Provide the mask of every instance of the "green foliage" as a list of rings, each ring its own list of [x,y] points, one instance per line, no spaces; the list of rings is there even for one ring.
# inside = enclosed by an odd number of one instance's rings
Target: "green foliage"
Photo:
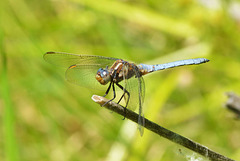
[[[234,119],[234,115],[226,109],[222,108],[226,100],[225,92],[232,91],[240,94],[240,18],[235,16],[233,12],[233,5],[240,5],[232,1],[219,1],[219,5],[208,6],[201,1],[185,0],[179,0],[159,1],[155,0],[141,1],[128,0],[124,1],[116,0],[57,0],[53,1],[1,0],[0,50],[1,54],[0,65],[1,76],[0,83],[0,138],[0,160],[12,161],[19,160],[29,161],[36,160],[50,160],[55,161],[68,160],[75,161],[82,160],[86,161],[101,160],[185,160],[191,156],[196,156],[192,152],[176,145],[145,130],[144,136],[140,137],[134,124],[100,107],[90,99],[93,94],[103,95],[105,91],[94,91],[67,83],[64,79],[64,70],[45,62],[42,57],[45,52],[50,51],[65,52],[79,54],[88,54],[115,57],[138,62],[155,64],[189,58],[204,57],[210,59],[210,62],[202,65],[181,67],[151,74],[145,77],[146,90],[144,107],[145,117],[173,131],[191,139],[233,159],[239,159],[240,138],[239,134],[240,122]]]

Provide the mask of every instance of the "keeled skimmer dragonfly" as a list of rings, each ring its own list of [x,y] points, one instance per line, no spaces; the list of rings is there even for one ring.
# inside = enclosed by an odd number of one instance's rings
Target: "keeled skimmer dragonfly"
[[[128,105],[133,110],[138,107],[139,118],[138,119],[139,129],[141,136],[143,133],[143,128],[144,122],[142,109],[144,98],[145,89],[143,77],[142,76],[152,72],[180,66],[189,65],[195,65],[208,62],[209,60],[204,58],[200,58],[183,60],[162,64],[152,65],[141,64],[137,65],[124,60],[115,58],[99,56],[91,55],[79,55],[66,53],[56,52],[47,52],[44,56],[45,60],[50,63],[68,68],[65,74],[66,78],[69,82],[74,83],[78,85],[96,89],[102,89],[103,85],[109,84],[107,89],[105,88],[106,91],[104,97],[108,94],[112,87],[113,94],[113,98],[108,101],[112,101],[116,98],[115,85],[124,92],[123,93],[117,103],[120,103],[123,98],[125,99],[125,109]]]

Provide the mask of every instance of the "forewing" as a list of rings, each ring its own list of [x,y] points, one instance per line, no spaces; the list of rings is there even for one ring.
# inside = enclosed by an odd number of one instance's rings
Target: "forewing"
[[[100,84],[95,78],[97,72],[99,68],[105,68],[108,66],[110,67],[117,59],[115,58],[99,56],[89,55],[80,55],[67,53],[55,52],[46,52],[48,53],[44,54],[44,59],[48,62],[57,66],[60,66],[68,68],[65,75],[66,75],[66,79],[70,82],[78,85],[92,89],[99,90],[104,90],[106,87]]]
[[[60,66],[68,68],[69,67],[72,65],[78,64],[79,65],[98,65],[103,67],[104,68],[108,65],[112,65],[114,61],[118,60],[115,58],[99,56],[91,55],[80,55],[67,53],[55,52],[46,52],[43,57],[46,61],[57,66]],[[97,72],[96,70],[95,72]]]
[[[95,77],[98,69],[102,67],[101,65],[91,65],[75,64],[77,65],[73,65],[68,68],[65,74],[66,80],[74,84],[96,90],[106,90],[107,87],[103,85],[102,85],[97,81]]]

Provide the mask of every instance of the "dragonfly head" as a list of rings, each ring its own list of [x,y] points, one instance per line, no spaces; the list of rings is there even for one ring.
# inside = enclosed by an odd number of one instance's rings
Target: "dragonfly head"
[[[97,81],[101,84],[104,85],[108,83],[111,79],[110,75],[107,68],[106,69],[100,68],[97,72],[96,77]]]

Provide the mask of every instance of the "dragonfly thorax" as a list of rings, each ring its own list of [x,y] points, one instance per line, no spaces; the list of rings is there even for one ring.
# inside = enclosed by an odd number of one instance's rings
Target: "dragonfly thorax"
[[[101,68],[97,71],[96,78],[99,83],[103,85],[107,84],[111,79],[111,77],[107,67],[106,68],[106,69]]]

